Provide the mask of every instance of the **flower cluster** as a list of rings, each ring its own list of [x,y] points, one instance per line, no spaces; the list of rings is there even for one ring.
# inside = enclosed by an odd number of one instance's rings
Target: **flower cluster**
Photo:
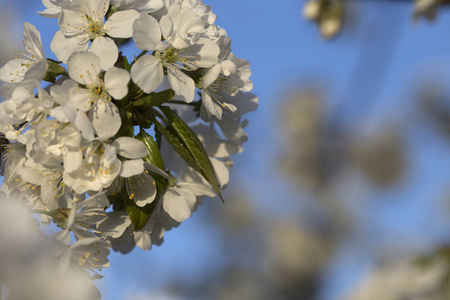
[[[125,254],[137,246],[145,250],[161,243],[165,232],[188,218],[205,197],[221,196],[221,189],[227,185],[229,178],[228,170],[233,166],[230,156],[243,150],[242,145],[247,139],[243,115],[257,108],[258,97],[251,93],[252,85],[248,60],[236,58],[230,49],[231,41],[224,29],[214,24],[216,17],[208,6],[197,0],[42,0],[46,9],[38,13],[45,17],[58,19],[59,30],[54,36],[50,46],[58,61],[46,58],[39,31],[29,23],[25,23],[23,44],[26,50],[0,68],[0,79],[5,83],[0,89],[0,96],[5,99],[0,105],[0,132],[3,136],[2,169],[4,180],[1,190],[8,195],[16,195],[35,212],[41,213],[41,224],[55,223],[62,229],[54,236],[71,254],[61,254],[88,271],[108,266],[107,254],[110,248]],[[134,43],[139,50],[131,61],[119,48],[123,45]],[[82,256],[74,255],[79,250]]]

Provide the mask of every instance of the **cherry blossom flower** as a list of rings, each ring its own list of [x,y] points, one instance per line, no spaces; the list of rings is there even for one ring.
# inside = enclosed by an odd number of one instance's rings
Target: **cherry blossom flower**
[[[101,63],[101,69],[106,70],[113,66],[118,57],[118,48],[112,38],[128,38],[132,36],[132,23],[139,17],[139,13],[134,10],[119,11],[113,14],[104,22],[104,18],[109,6],[109,0],[81,0],[81,4],[75,9],[62,9],[60,24],[60,29],[55,35],[51,43],[51,48],[59,60],[66,62],[73,53],[87,50],[96,54],[100,57]]]
[[[17,58],[9,61],[0,69],[0,80],[7,82],[21,82],[24,80],[29,80],[31,81],[36,80],[40,81],[44,76],[46,71],[47,63],[45,59],[45,55],[43,49],[40,34],[34,25],[27,22],[24,25],[23,42],[26,53],[19,52]]]
[[[130,79],[129,73],[125,70],[114,67],[109,68],[105,74],[103,79],[99,76],[101,68],[101,62],[97,55],[90,53],[83,52],[74,54],[69,58],[68,65],[68,71],[71,78],[78,83],[86,86],[86,89],[82,89],[76,97],[71,97],[67,100],[71,106],[81,111],[89,111],[89,120],[81,120],[89,125],[89,121],[99,138],[103,139],[113,136],[119,129],[121,125],[121,120],[117,107],[112,101],[112,99],[119,100],[126,96],[128,89],[127,85]]]
[[[195,70],[198,68],[208,68],[214,65],[217,61],[220,50],[218,46],[213,42],[207,39],[200,39],[196,43],[190,44],[187,38],[193,33],[199,32],[203,26],[203,22],[189,8],[181,9],[176,5],[178,15],[182,14],[183,17],[192,17],[191,13],[195,15],[198,19],[190,22],[186,25],[181,25],[177,22],[174,23],[170,17],[162,18],[159,24],[153,17],[146,14],[141,14],[140,18],[133,24],[134,32],[133,38],[136,42],[138,48],[150,51],[156,50],[155,56],[147,55],[141,57],[133,66],[131,70],[131,76],[133,80],[144,92],[148,93],[153,91],[160,86],[164,78],[164,67],[167,71],[167,74],[170,85],[177,95],[182,96],[186,102],[193,102],[195,91],[195,84],[192,78],[185,74],[182,70],[189,71]],[[166,40],[166,43],[161,42],[161,32]],[[183,36],[176,34],[177,30],[184,32]]]

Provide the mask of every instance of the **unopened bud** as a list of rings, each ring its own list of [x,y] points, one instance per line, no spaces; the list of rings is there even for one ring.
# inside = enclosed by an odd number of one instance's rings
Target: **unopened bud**
[[[320,28],[322,36],[326,39],[328,39],[334,36],[340,31],[341,27],[341,21],[337,18],[331,18],[325,20],[320,24]]]
[[[306,19],[313,20],[317,19],[319,17],[321,4],[320,2],[316,0],[313,0],[306,3],[303,9],[303,15]]]

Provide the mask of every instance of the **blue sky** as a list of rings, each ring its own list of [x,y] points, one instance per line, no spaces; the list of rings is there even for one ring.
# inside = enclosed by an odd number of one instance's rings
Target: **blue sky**
[[[449,12],[442,13],[437,23],[411,24],[411,5],[372,1],[356,6],[360,9],[352,27],[336,40],[326,42],[320,38],[316,27],[302,19],[300,14],[303,1],[287,0],[278,2],[265,0],[204,0],[205,4],[212,5],[213,12],[218,15],[217,24],[226,29],[232,40],[232,48],[236,56],[250,60],[255,93],[260,97],[259,109],[248,116],[250,122],[247,128],[249,139],[242,154],[236,157],[229,189],[239,182],[248,188],[258,210],[263,214],[298,212],[301,208],[302,197],[285,179],[277,175],[276,159],[281,146],[279,112],[290,91],[307,87],[311,82],[325,86],[323,92],[340,110],[341,121],[350,127],[362,125],[368,132],[390,118],[400,122],[410,122],[414,116],[412,98],[417,94],[417,87],[435,73],[445,83],[450,74],[450,43],[444,41],[450,25]],[[435,189],[448,182],[450,165],[448,144],[441,142],[425,129],[415,128],[409,143],[413,170],[403,184],[394,190],[375,193],[363,189],[368,198],[382,198],[386,200],[381,202],[366,201],[358,204],[356,217],[361,225],[360,233],[338,253],[336,261],[325,280],[330,287],[323,294],[323,300],[330,300],[353,285],[358,275],[369,265],[378,248],[391,244],[399,237],[407,236],[411,247],[420,249],[444,239],[447,224],[445,213],[437,214],[436,207],[427,205],[431,198],[440,198]],[[222,263],[215,251],[220,244],[214,228],[205,226],[206,217],[201,208],[194,217],[166,235],[165,243],[149,252],[137,250],[126,256],[115,254],[111,255],[111,268],[103,273],[105,277],[101,285],[104,299],[126,299],[125,295],[132,289],[145,290],[164,284],[166,278],[179,277],[188,278],[197,272],[205,272],[198,266]],[[49,44],[56,29],[56,20],[42,18],[33,12],[43,8],[38,1],[16,1],[12,3],[18,8],[18,26],[28,20],[41,31],[46,53],[50,54]],[[371,58],[360,67],[355,67],[365,57]],[[204,205],[223,205],[214,199]],[[355,194],[359,195],[359,188],[355,183]],[[12,29],[21,34],[22,27]],[[276,205],[271,199],[281,199]],[[370,215],[364,214],[364,210],[372,211]]]

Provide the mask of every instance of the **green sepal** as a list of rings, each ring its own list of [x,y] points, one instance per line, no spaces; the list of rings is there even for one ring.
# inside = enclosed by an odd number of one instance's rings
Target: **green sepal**
[[[130,199],[125,187],[124,186],[119,194],[113,195],[108,196],[109,201],[113,203],[113,211],[126,211],[130,218],[132,223],[137,231],[138,230],[145,226],[151,214],[156,207],[157,199],[156,199],[151,203],[143,207],[140,207],[135,204],[134,200]]]
[[[60,76],[61,75],[68,75],[65,68],[59,65],[59,63],[53,60],[49,59],[47,59],[47,68],[46,73],[44,76],[43,80],[51,83],[55,83],[56,81],[56,77]]]
[[[199,139],[195,132],[168,107],[162,106],[160,109],[166,117],[168,121],[168,126],[167,130],[161,130],[160,126],[157,127],[172,146],[186,162],[206,179],[212,186],[216,192],[223,201],[217,178],[211,163],[202,143]],[[168,131],[171,134],[167,134]]]

